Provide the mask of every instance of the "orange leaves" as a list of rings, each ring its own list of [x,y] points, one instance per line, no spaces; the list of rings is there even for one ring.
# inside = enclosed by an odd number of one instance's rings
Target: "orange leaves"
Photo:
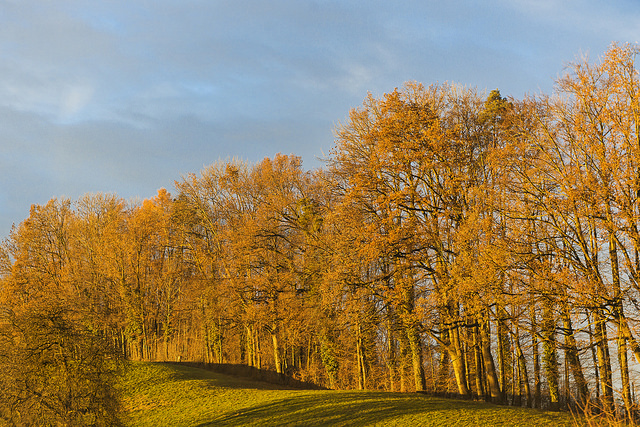
[[[412,326],[418,321],[414,309],[416,303],[420,304],[420,313],[448,313],[449,305],[457,303],[487,287],[488,282],[499,281],[499,264],[504,264],[503,260],[487,260],[481,255],[493,242],[492,218],[487,167],[488,150],[497,144],[490,144],[483,123],[490,120],[479,118],[484,104],[473,92],[446,85],[427,88],[416,84],[407,84],[402,91],[397,89],[378,100],[369,95],[362,109],[351,111],[350,122],[339,127],[331,171],[337,180],[341,201],[335,213],[338,219],[340,233],[336,238],[351,241],[351,253],[361,264],[340,264],[338,268],[348,277],[347,267],[352,267],[350,280],[368,287]],[[492,127],[507,114],[504,106],[493,113]],[[435,317],[421,318],[432,328]],[[488,273],[493,262],[495,273]]]
[[[318,226],[318,219],[314,218],[309,201],[305,201],[304,191],[307,185],[307,178],[302,171],[300,157],[277,154],[274,159],[266,159],[254,166],[233,162],[214,165],[203,171],[200,178],[193,176],[189,179],[177,184],[187,205],[193,207],[198,213],[203,231],[200,239],[193,247],[193,251],[214,269],[213,277],[218,279],[219,289],[212,289],[217,298],[230,298],[229,290],[243,300],[240,315],[242,319],[252,319],[259,313],[267,319],[280,316],[280,311],[272,315],[269,310],[277,308],[276,300],[284,298],[284,294],[294,292],[299,281],[301,249],[304,234],[296,222],[299,215],[304,215],[308,233]],[[216,250],[206,251],[207,246]]]
[[[170,227],[168,221],[171,214],[172,202],[170,194],[164,189],[159,189],[156,197],[151,199],[145,199],[140,206],[133,209],[127,222],[127,228],[134,240],[141,243],[148,239],[154,240],[154,246],[170,245],[168,241],[169,237]]]
[[[515,317],[544,298],[592,304],[623,289],[639,292],[640,210],[640,84],[633,64],[638,47],[614,45],[598,65],[576,64],[558,83],[560,97],[507,100],[495,89],[487,98],[470,89],[445,84],[427,87],[413,82],[380,97],[367,96],[361,107],[350,111],[347,122],[338,126],[328,170],[305,173],[299,156],[277,154],[254,165],[238,161],[218,162],[175,183],[179,194],[175,199],[163,188],[156,196],[132,207],[114,196],[86,196],[73,205],[67,201],[33,207],[29,218],[16,228],[0,255],[1,286],[27,298],[63,287],[65,299],[80,301],[124,329],[120,335],[141,340],[135,357],[149,357],[149,342],[172,335],[177,322],[193,336],[216,337],[218,358],[223,358],[222,336],[239,341],[237,331],[245,331],[257,352],[260,332],[272,334],[274,349],[286,342],[304,343],[310,355],[317,339],[330,346],[327,330],[333,328],[342,345],[355,338],[362,357],[362,336],[389,337],[389,348],[401,344],[408,353],[407,340],[424,331],[452,350],[451,337],[478,316],[488,323],[491,310],[498,305]],[[288,348],[295,364],[298,352]]]

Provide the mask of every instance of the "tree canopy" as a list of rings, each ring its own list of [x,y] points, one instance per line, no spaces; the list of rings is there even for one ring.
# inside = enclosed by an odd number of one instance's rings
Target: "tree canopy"
[[[112,383],[121,359],[248,364],[330,387],[450,393],[502,403],[551,408],[574,406],[633,416],[637,410],[633,373],[640,361],[638,297],[640,289],[640,84],[635,64],[638,46],[614,44],[595,65],[585,61],[572,64],[557,82],[557,93],[517,99],[448,84],[426,86],[412,81],[378,98],[370,95],[337,127],[335,144],[324,169],[305,171],[298,156],[277,154],[256,164],[222,160],[177,182],[175,196],[163,189],[153,198],[132,204],[110,194],[89,194],[75,201],[54,199],[31,209],[30,216],[12,230],[0,249],[0,418],[20,425],[54,418],[58,423],[96,425],[117,423],[117,398]]]

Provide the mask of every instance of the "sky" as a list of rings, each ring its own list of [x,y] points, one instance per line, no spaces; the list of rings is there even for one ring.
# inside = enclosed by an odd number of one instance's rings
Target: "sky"
[[[334,143],[334,128],[346,119],[351,108],[359,107],[369,91],[377,98],[410,81],[459,84],[486,92],[498,88],[504,96],[521,98],[527,94],[553,93],[554,82],[571,62],[586,56],[596,61],[613,42],[636,43],[640,38],[640,1],[515,0],[458,1],[296,0],[0,0],[0,184],[0,238],[9,234],[11,227],[28,217],[31,204],[44,204],[52,198],[75,200],[87,193],[114,193],[128,200],[153,197],[161,187],[175,194],[174,182],[219,160],[242,159],[254,163],[278,153],[300,155],[306,170],[322,167]]]

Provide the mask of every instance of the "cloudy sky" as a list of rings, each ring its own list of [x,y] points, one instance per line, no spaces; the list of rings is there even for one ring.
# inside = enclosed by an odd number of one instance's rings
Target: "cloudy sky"
[[[173,191],[174,181],[217,160],[236,157],[255,162],[279,152],[301,155],[307,169],[322,167],[321,158],[332,148],[334,124],[345,119],[350,108],[360,106],[368,91],[379,96],[410,80],[428,83],[454,82],[488,91],[498,87],[503,94],[519,98],[528,93],[549,93],[565,65],[585,53],[596,60],[613,41],[636,42],[640,39],[640,4],[636,1],[520,0],[448,1],[254,0],[0,0],[0,183],[0,236],[7,236],[11,226],[27,217],[32,203],[43,204],[53,197],[77,198],[84,193],[113,192],[127,199],[152,197],[161,186]]]

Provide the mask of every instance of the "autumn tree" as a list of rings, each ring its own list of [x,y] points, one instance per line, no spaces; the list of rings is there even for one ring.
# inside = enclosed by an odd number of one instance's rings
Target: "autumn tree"
[[[71,261],[74,257],[73,224],[76,219],[69,201],[52,201],[43,206],[33,206],[29,217],[14,229],[2,248],[3,256],[2,285],[0,289],[0,367],[2,371],[0,375],[0,416],[8,422],[21,425],[118,425],[118,395],[114,386],[119,367],[119,357],[114,344],[92,320],[93,309],[85,294],[85,288]]]
[[[587,393],[574,341],[572,321],[582,308],[589,314],[597,358],[595,369],[598,373],[602,405],[608,413],[614,410],[614,391],[612,359],[610,354],[608,325],[613,324],[617,330],[618,371],[621,375],[622,393],[627,413],[631,410],[627,353],[629,342],[637,359],[640,355],[629,319],[623,312],[636,293],[637,255],[636,215],[638,192],[637,166],[638,146],[638,79],[634,64],[637,47],[613,45],[598,64],[590,65],[586,61],[575,63],[558,82],[558,97],[542,97],[532,102],[538,126],[516,154],[518,166],[514,175],[517,193],[528,199],[536,215],[527,219],[539,230],[544,230],[545,251],[541,253],[553,267],[552,274],[540,278],[546,284],[545,294],[562,308],[552,316],[561,316],[569,349],[565,356],[570,363],[581,396]],[[555,322],[547,328],[551,334],[556,327]]]
[[[305,198],[306,178],[302,171],[300,159],[294,156],[277,155],[273,160],[267,159],[252,167],[236,163],[221,163],[205,170],[200,178],[193,176],[178,184],[186,207],[195,211],[203,238],[199,251],[208,259],[207,263],[217,266],[212,270],[212,285],[230,291],[235,301],[229,306],[238,308],[234,320],[243,331],[244,341],[242,345],[250,364],[256,364],[262,335],[267,332],[270,342],[273,366],[278,373],[284,372],[289,364],[287,354],[296,366],[297,346],[301,344],[297,331],[304,325],[293,326],[305,305],[302,297],[308,284],[308,273],[304,267],[304,224],[298,221],[300,217],[308,221],[310,202]]]
[[[361,109],[351,111],[348,123],[339,127],[336,150],[330,163],[332,172],[339,178],[338,187],[343,193],[345,204],[366,214],[360,230],[365,240],[357,249],[370,259],[390,267],[385,271],[379,271],[379,280],[390,303],[401,318],[411,354],[416,390],[425,390],[423,349],[425,331],[440,345],[443,353],[442,364],[451,361],[459,394],[470,396],[464,340],[465,296],[470,294],[457,275],[464,260],[458,257],[470,235],[465,233],[466,225],[475,215],[477,190],[483,181],[483,163],[489,146],[482,136],[481,113],[483,102],[473,91],[445,85],[426,88],[417,84],[407,84],[402,91],[397,90],[378,100],[369,95]],[[428,311],[438,314],[420,317]],[[418,304],[428,304],[418,312]]]

